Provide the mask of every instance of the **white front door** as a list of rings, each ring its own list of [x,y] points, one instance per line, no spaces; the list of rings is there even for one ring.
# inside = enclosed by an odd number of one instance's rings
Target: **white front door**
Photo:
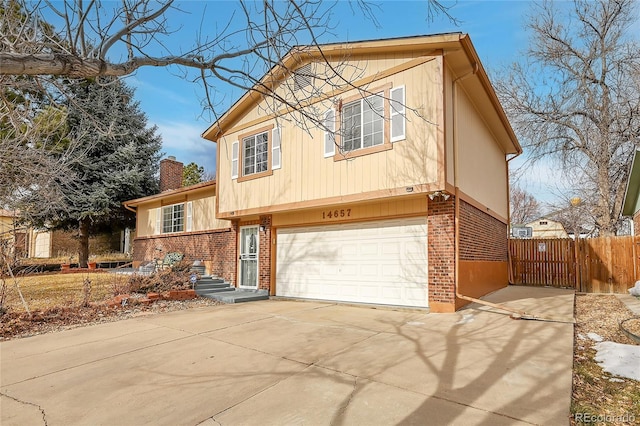
[[[240,287],[244,288],[257,289],[258,285],[258,264],[259,242],[259,226],[248,226],[240,228],[240,262],[239,281]]]

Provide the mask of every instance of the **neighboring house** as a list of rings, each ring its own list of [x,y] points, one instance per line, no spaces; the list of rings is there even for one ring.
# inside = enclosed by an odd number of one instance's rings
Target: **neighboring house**
[[[19,212],[8,211],[4,209],[0,209],[0,245],[6,254],[14,255],[18,258],[33,257],[49,257],[51,250],[51,233],[47,230],[41,230],[19,224]]]
[[[564,227],[560,222],[544,217],[525,224],[525,227],[531,228],[531,238],[567,238],[569,237]]]
[[[136,236],[134,240],[133,259],[134,267],[140,266],[143,262],[164,258],[168,253],[177,252],[184,254],[186,261],[202,260],[208,272],[231,280],[235,275],[236,262],[235,255],[236,251],[235,247],[236,237],[233,222],[216,220],[215,205],[216,185],[214,181],[201,183],[187,187],[181,187],[183,164],[170,157],[161,161],[160,168],[160,185],[161,193],[125,202],[125,207],[136,212]]]
[[[622,215],[625,216],[632,217],[633,221],[633,235],[640,235],[640,150],[636,150],[631,165],[630,174],[625,193]]]
[[[508,159],[522,151],[468,35],[457,33],[295,48],[261,83],[275,88],[277,94],[290,99],[291,88],[308,97],[299,107],[309,114],[322,113],[325,125],[305,130],[284,106],[273,108],[273,100],[264,99],[257,91],[248,92],[202,135],[217,144],[217,173],[215,189],[215,216],[211,207],[202,235],[231,235],[231,242],[217,256],[235,264],[224,269],[222,276],[242,289],[264,289],[277,296],[431,308],[431,312],[452,312],[467,302],[456,298],[456,292],[475,298],[507,285]],[[164,241],[157,231],[158,214],[165,205],[178,202],[186,210],[194,188],[176,190],[174,202],[164,194],[146,198],[145,216],[139,218],[135,258],[141,239],[149,240],[144,257],[149,260],[153,245]],[[330,86],[331,69],[355,69],[358,74]],[[134,204],[141,210],[143,201],[137,199]]]

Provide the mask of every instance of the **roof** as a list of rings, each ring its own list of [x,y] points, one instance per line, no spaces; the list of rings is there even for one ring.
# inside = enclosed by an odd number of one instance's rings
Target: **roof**
[[[336,57],[355,56],[363,56],[387,53],[410,53],[416,57],[441,51],[445,57],[448,65],[456,77],[472,73],[474,78],[461,79],[459,84],[473,93],[482,93],[473,100],[478,102],[477,108],[483,112],[488,125],[494,131],[499,142],[507,154],[521,154],[522,149],[475,50],[468,35],[463,33],[445,33],[440,34],[328,44],[309,46],[295,46],[284,57],[281,65],[276,65],[265,75],[255,87],[260,86],[261,90],[267,89],[272,90],[293,71],[315,60],[329,60]],[[259,89],[246,92],[238,101],[202,134],[203,138],[216,142],[223,135],[262,99]]]
[[[167,190],[163,192],[156,194],[144,197],[123,202],[124,207],[134,207],[144,203],[160,200],[177,195],[201,190],[206,189],[210,187],[215,189],[216,181],[212,180],[210,181],[204,182],[192,185],[171,190]]]
[[[633,216],[636,212],[640,211],[640,149],[635,151],[633,160],[632,160],[630,172],[625,193],[622,211],[622,216]]]

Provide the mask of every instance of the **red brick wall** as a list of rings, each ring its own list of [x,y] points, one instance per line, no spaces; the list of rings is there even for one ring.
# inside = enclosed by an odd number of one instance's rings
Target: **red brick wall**
[[[134,262],[137,264],[144,261],[152,261],[155,257],[160,259],[170,252],[179,252],[185,255],[184,259],[191,262],[197,259],[204,261],[209,273],[220,277],[233,284],[236,282],[237,251],[236,246],[237,228],[234,224],[232,228],[219,230],[192,232],[174,235],[163,235],[134,238]]]
[[[161,192],[172,189],[179,189],[182,185],[183,163],[174,160],[176,159],[167,158],[160,161],[160,181],[159,183]]]
[[[270,290],[271,272],[271,227],[272,219],[271,214],[267,216],[260,216],[260,226],[266,228],[264,232],[259,232],[259,280],[259,289]]]
[[[459,220],[460,242],[460,260],[489,261],[507,261],[508,240],[507,237],[507,225],[504,223],[466,202],[461,200],[460,203]]]
[[[640,235],[640,211],[633,216],[634,228],[634,234],[636,235]]]
[[[452,306],[455,304],[455,251],[454,196],[445,201],[428,201],[428,288],[430,305],[439,304],[448,304]]]

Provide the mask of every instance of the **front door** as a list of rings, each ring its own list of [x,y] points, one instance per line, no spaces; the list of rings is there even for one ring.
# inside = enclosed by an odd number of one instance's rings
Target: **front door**
[[[259,241],[259,226],[248,226],[240,228],[240,280],[239,278],[240,287],[245,288],[257,289],[258,285],[258,263]]]

